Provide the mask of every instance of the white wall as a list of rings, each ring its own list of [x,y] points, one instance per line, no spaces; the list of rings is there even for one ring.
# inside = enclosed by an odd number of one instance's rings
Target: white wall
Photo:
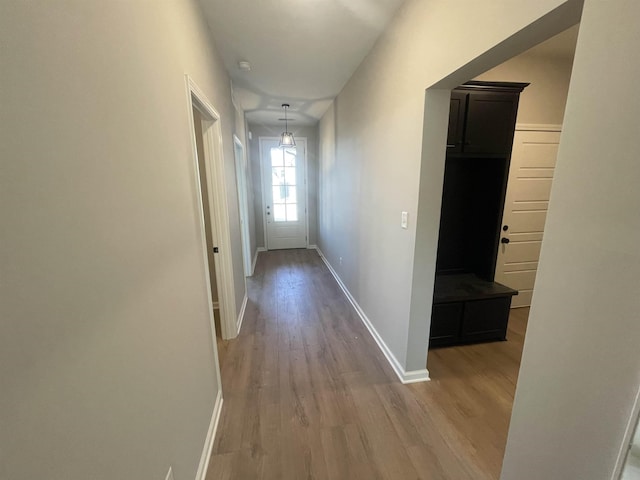
[[[296,127],[290,126],[295,138],[307,138],[307,179],[308,201],[307,205],[309,228],[309,245],[315,245],[317,241],[318,183],[318,126],[308,127]],[[250,159],[252,174],[254,197],[255,225],[257,247],[265,247],[263,215],[262,191],[259,137],[279,137],[282,132],[282,125],[273,125],[275,126],[252,124],[250,123],[248,127],[252,134],[252,140],[250,140]]]
[[[517,56],[478,76],[475,80],[526,82],[530,83],[520,95],[517,120],[517,124],[541,124],[562,125],[564,112],[570,80],[573,61],[573,55],[550,55],[545,46],[535,47]]]
[[[240,140],[244,149],[247,165],[247,170],[248,178],[246,179],[247,191],[247,220],[249,235],[249,247],[252,257],[250,260],[252,261],[257,249],[257,242],[255,226],[255,193],[252,187],[253,183],[253,178],[250,159],[250,147],[247,132],[248,125],[244,113],[239,106],[235,106],[235,134]],[[238,105],[235,101],[233,105]]]
[[[551,0],[534,2],[506,0],[481,3],[471,0],[457,2],[408,0],[342,91],[321,122],[320,145],[330,148],[320,161],[319,246],[400,364],[406,371],[417,371],[425,367],[443,173],[446,129],[447,95],[428,106],[427,114],[437,114],[437,124],[424,128],[425,90],[447,77],[446,90],[529,48],[539,41],[572,25],[564,10],[543,17],[566,2]],[[409,229],[404,231],[400,226],[401,211],[409,212]],[[484,54],[481,64],[468,64]],[[465,32],[474,32],[472,42]],[[422,227],[416,228],[419,214]],[[423,145],[423,134],[430,139]],[[534,28],[527,26],[538,20]]]
[[[232,137],[233,119],[229,82],[194,0],[108,2],[63,0],[55,1],[0,1],[0,219],[0,478],[13,480],[138,479],[164,479],[170,464],[176,480],[194,480],[219,387],[208,309],[188,105],[184,73],[189,73],[221,114],[229,204],[235,203]],[[233,209],[230,216],[237,297],[244,294],[237,213]]]
[[[640,151],[637,120],[640,115],[640,96],[636,94],[640,76],[640,64],[637,50],[640,40],[637,19],[640,15],[640,4],[634,0],[605,1],[586,0],[579,35],[562,136],[527,334],[502,475],[502,480],[567,479],[594,480],[610,479],[640,381],[640,335],[638,281],[640,277],[640,188]]]

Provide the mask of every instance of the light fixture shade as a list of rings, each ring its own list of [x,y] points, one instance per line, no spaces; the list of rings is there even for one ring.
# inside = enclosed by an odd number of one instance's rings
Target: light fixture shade
[[[288,147],[295,147],[296,145],[294,137],[292,133],[284,131],[281,135],[279,143],[279,147],[285,148]]]
[[[285,116],[284,121],[285,119],[285,129],[281,135],[280,141],[278,146],[282,148],[291,147],[295,147],[296,145],[294,137],[292,133],[288,131],[287,110],[290,106],[289,104],[283,102],[282,106]]]

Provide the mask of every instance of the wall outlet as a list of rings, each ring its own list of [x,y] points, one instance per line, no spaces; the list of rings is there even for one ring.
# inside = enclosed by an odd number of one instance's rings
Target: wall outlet
[[[343,262],[343,258],[341,257],[339,257],[339,265],[342,266]]]
[[[408,227],[408,212],[404,211],[402,212],[401,213],[401,226],[403,229],[407,229]]]
[[[167,474],[165,480],[174,480],[173,474],[172,471],[172,467],[170,466]]]

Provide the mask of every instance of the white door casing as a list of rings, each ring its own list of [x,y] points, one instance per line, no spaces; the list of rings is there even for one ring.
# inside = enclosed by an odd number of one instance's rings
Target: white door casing
[[[502,227],[508,226],[507,231],[501,230],[501,237],[509,239],[509,243],[499,243],[495,276],[496,281],[519,291],[512,301],[512,308],[530,306],[532,297],[550,194],[560,137],[560,128],[556,126],[537,126],[524,129],[516,129],[514,141],[502,223]]]
[[[236,179],[238,195],[238,202],[240,221],[244,273],[245,277],[252,275],[252,259],[250,245],[248,217],[248,195],[247,191],[248,179],[248,167],[244,147],[240,139],[234,133],[233,137],[234,143],[234,152],[236,172]]]
[[[270,137],[260,137],[260,147],[263,199],[263,218],[265,229],[266,249],[271,250],[276,249],[307,248],[307,200],[306,177],[306,138],[296,138],[297,148],[278,148],[278,138]]]
[[[209,202],[212,220],[211,228],[213,237],[219,251],[216,255],[215,265],[221,321],[221,334],[224,339],[234,338],[237,334],[237,313],[235,299],[229,218],[227,201],[223,158],[222,135],[219,115],[201,90],[189,76],[185,75],[188,106],[188,113],[191,131],[195,132],[193,112],[194,107],[202,114],[202,121],[206,171],[200,173],[197,158],[197,144],[195,135],[192,135],[192,151],[197,194],[196,204],[198,205],[203,249],[205,280],[207,287],[211,292],[204,221],[203,202]],[[213,298],[208,295],[213,345],[217,364],[218,359],[213,312]],[[200,177],[201,173],[209,187],[209,199],[203,198],[200,188]]]

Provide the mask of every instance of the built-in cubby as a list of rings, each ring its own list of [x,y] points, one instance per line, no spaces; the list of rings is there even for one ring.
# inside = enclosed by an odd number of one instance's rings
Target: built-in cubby
[[[436,276],[430,336],[430,347],[444,346],[495,340],[505,340],[511,298],[517,291],[495,282],[494,277],[498,245],[500,241],[500,230],[520,91],[528,84],[507,82],[469,82],[453,90],[451,97],[449,125],[436,270]]]

